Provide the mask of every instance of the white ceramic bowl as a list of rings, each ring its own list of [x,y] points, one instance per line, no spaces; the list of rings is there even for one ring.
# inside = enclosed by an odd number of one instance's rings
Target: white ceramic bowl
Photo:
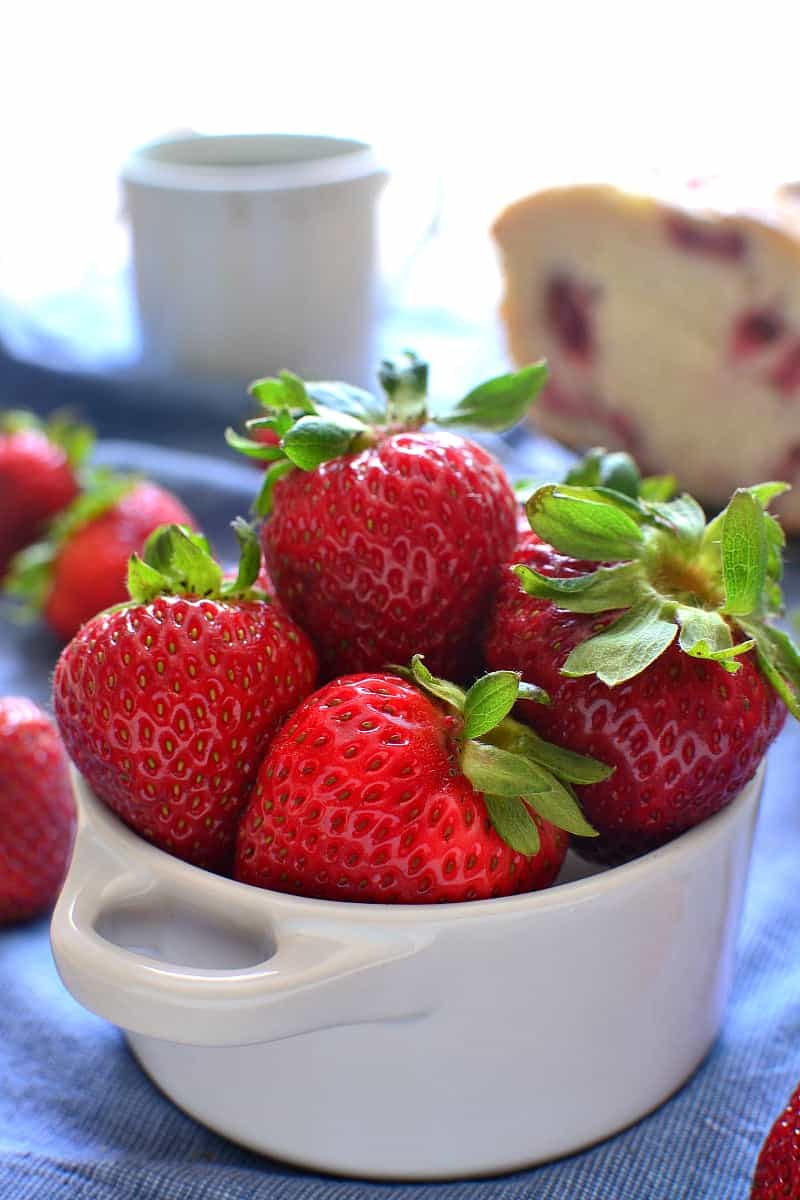
[[[630,864],[600,872],[571,861],[559,886],[531,895],[442,906],[365,905],[298,898],[239,884],[182,863],[142,841],[96,801],[76,776],[80,815],[74,858],[52,922],[53,953],[65,985],[84,1006],[124,1029],[142,1068],[175,1103],[200,1121],[246,1147],[315,1169],[374,1178],[434,1179],[500,1172],[559,1157],[605,1138],[648,1113],[678,1088],[702,1060],[719,1030],[732,976],[735,940],[764,769],[727,809],[676,841]]]

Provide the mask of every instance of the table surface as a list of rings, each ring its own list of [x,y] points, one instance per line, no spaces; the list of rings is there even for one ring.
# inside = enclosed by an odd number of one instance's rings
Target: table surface
[[[688,1085],[657,1112],[619,1136],[573,1158],[500,1179],[449,1185],[382,1185],[333,1180],[300,1172],[241,1150],[198,1125],[159,1094],[138,1069],[119,1033],[79,1007],[61,986],[50,958],[46,921],[0,933],[0,1196],[28,1200],[65,1197],[98,1200],[130,1196],[148,1200],[239,1200],[270,1197],[323,1200],[355,1196],[444,1194],[448,1199],[533,1197],[545,1200],[662,1200],[692,1196],[709,1200],[745,1197],[757,1150],[768,1127],[800,1077],[800,891],[796,883],[800,822],[797,775],[800,729],[790,724],[772,749],[740,940],[736,981],[723,1030],[709,1057]],[[178,492],[193,509],[222,554],[234,550],[227,523],[246,508],[257,479],[251,467],[232,461],[211,429],[220,423],[211,406],[188,440],[221,447],[210,457],[141,443],[105,442],[99,456],[114,465],[140,467]],[[165,442],[179,434],[188,410],[164,414],[164,393],[154,389],[148,406],[103,380],[83,381],[81,394],[91,415],[108,431],[146,431]],[[40,626],[20,627],[0,620],[0,693],[21,692],[46,702],[57,646]],[[0,404],[26,400],[46,409],[77,383],[16,366],[0,378]],[[562,467],[565,455],[551,444],[520,437],[494,444],[511,471],[545,477]],[[790,599],[800,601],[800,570],[790,565],[787,578]],[[547,1081],[531,1079],[531,1087],[547,1087]]]

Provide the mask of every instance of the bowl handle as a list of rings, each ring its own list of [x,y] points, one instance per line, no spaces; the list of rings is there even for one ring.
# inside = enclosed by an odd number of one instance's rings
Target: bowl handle
[[[424,1016],[433,1005],[425,1000],[427,969],[408,970],[407,960],[431,943],[433,935],[406,926],[369,933],[357,919],[308,919],[291,914],[278,897],[267,909],[264,892],[255,889],[237,913],[230,913],[230,881],[208,875],[190,893],[182,884],[180,895],[140,861],[122,861],[82,822],[70,868],[51,922],[51,946],[61,978],[72,995],[89,1010],[130,1032],[185,1044],[217,1046],[263,1043],[344,1024],[401,1020]],[[120,910],[170,914],[178,907],[219,925],[224,930],[247,930],[257,963],[229,969],[210,969],[172,962],[127,948],[103,933],[104,926]]]

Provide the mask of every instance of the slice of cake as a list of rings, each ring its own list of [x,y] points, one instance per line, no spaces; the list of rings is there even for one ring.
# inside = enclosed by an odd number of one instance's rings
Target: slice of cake
[[[594,444],[631,451],[647,473],[675,472],[682,486],[711,506],[724,504],[735,486],[769,479],[786,479],[796,487],[782,502],[785,526],[800,532],[800,210],[791,188],[781,189],[757,210],[728,210],[710,204],[710,192],[702,186],[688,191],[682,204],[630,194],[605,186],[584,185],[542,191],[508,207],[493,225],[506,282],[502,311],[512,356],[518,364],[546,356],[552,377],[532,416],[543,432],[577,449]]]

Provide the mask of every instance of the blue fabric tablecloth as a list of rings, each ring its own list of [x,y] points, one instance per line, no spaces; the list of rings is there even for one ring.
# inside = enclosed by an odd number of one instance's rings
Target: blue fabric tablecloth
[[[344,1200],[367,1197],[466,1200],[745,1200],[757,1151],[769,1125],[800,1078],[800,889],[797,884],[800,855],[800,731],[790,726],[772,750],[741,935],[735,987],[722,1033],[711,1055],[686,1087],[660,1110],[621,1135],[571,1159],[494,1180],[427,1185],[350,1182],[306,1174],[239,1149],[183,1115],[150,1084],[130,1055],[121,1034],[79,1007],[60,984],[51,959],[46,921],[0,933],[0,1200],[302,1200]],[[219,440],[219,425],[226,423],[208,402],[196,408],[172,402],[168,392],[121,391],[102,381],[76,380],[21,366],[4,373],[0,361],[0,407],[24,402],[44,409],[77,398],[107,434],[221,447],[216,458],[110,441],[99,448],[104,460],[145,470],[177,491],[192,507],[222,554],[234,551],[227,523],[246,507],[257,480],[251,468],[227,458]],[[21,629],[0,622],[0,694],[19,691],[46,702],[57,647],[39,628]],[[518,441],[503,448],[515,468],[547,473],[556,451]],[[794,600],[800,596],[798,573],[789,573]],[[336,1080],[322,1080],[320,1088],[335,1090]],[[531,1079],[531,1087],[547,1087],[547,1081]]]

